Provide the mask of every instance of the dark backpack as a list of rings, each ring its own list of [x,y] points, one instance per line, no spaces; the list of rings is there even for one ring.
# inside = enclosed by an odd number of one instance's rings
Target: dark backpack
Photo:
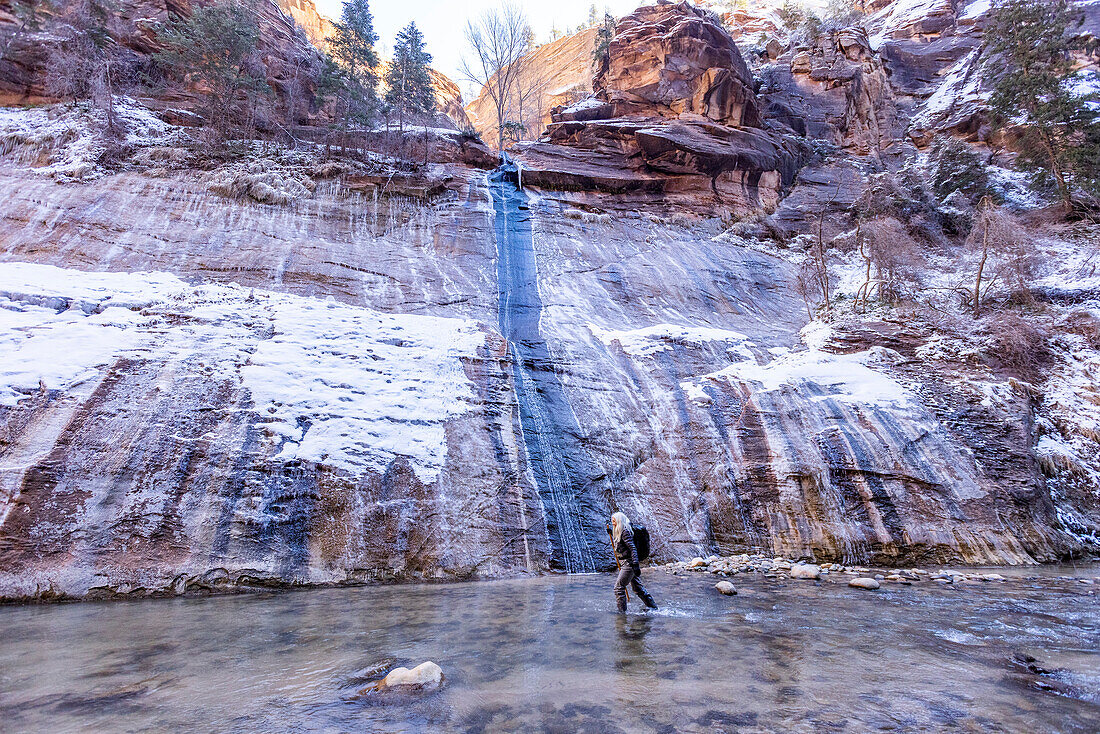
[[[646,560],[650,554],[650,536],[648,530],[644,525],[634,524],[633,527],[634,540],[639,560],[639,562]]]

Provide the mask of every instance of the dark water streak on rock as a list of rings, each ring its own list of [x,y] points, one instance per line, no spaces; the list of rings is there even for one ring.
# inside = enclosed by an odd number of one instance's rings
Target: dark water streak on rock
[[[527,456],[545,509],[546,525],[551,545],[551,566],[569,572],[590,572],[610,564],[603,526],[608,510],[591,478],[598,474],[579,441],[581,431],[555,366],[555,362],[540,329],[542,307],[528,198],[514,181],[516,171],[508,165],[492,173],[489,178],[495,213],[495,230],[498,248],[499,328],[508,343]]]

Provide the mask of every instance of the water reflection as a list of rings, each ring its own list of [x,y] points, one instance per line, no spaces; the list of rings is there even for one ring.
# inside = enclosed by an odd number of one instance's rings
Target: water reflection
[[[196,729],[215,731],[355,730],[713,732],[748,728],[755,731],[978,730],[1094,732],[1100,729],[1100,621],[1093,588],[1050,579],[961,589],[897,586],[872,595],[838,585],[744,579],[738,597],[718,596],[702,576],[680,578],[654,572],[649,579],[665,603],[660,611],[616,615],[607,576],[556,577],[475,584],[367,588],[201,599],[0,609],[0,731]],[[432,659],[443,667],[447,684],[431,696],[394,702],[355,696],[381,669]]]

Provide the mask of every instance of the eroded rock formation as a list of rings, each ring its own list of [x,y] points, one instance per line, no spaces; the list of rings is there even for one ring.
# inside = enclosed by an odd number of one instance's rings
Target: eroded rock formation
[[[793,136],[763,126],[753,88],[753,79],[732,39],[714,16],[687,3],[663,3],[641,8],[618,22],[604,63],[593,81],[596,96],[557,111],[543,141],[518,147],[526,182],[533,186],[565,190],[596,191],[625,195],[624,204],[641,200],[703,212],[741,215],[754,210],[774,210],[784,187],[790,184],[809,151]]]

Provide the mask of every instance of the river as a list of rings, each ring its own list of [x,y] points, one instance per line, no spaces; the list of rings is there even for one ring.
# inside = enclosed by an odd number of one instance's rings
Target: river
[[[944,730],[1028,732],[1095,732],[1100,730],[1100,622],[1095,585],[1051,577],[1059,571],[1027,569],[1008,581],[947,586],[927,582],[866,592],[837,583],[735,577],[741,593],[731,598],[715,593],[709,574],[675,576],[649,569],[644,576],[662,609],[643,614],[635,599],[626,618],[614,614],[610,575],[570,575],[442,585],[364,587],[217,597],[0,608],[0,731],[470,731],[636,732]],[[411,701],[383,703],[377,698],[355,699],[356,672],[391,657],[409,663],[434,660],[446,673],[443,689]],[[1090,580],[1100,574],[1096,566],[1074,572]]]

